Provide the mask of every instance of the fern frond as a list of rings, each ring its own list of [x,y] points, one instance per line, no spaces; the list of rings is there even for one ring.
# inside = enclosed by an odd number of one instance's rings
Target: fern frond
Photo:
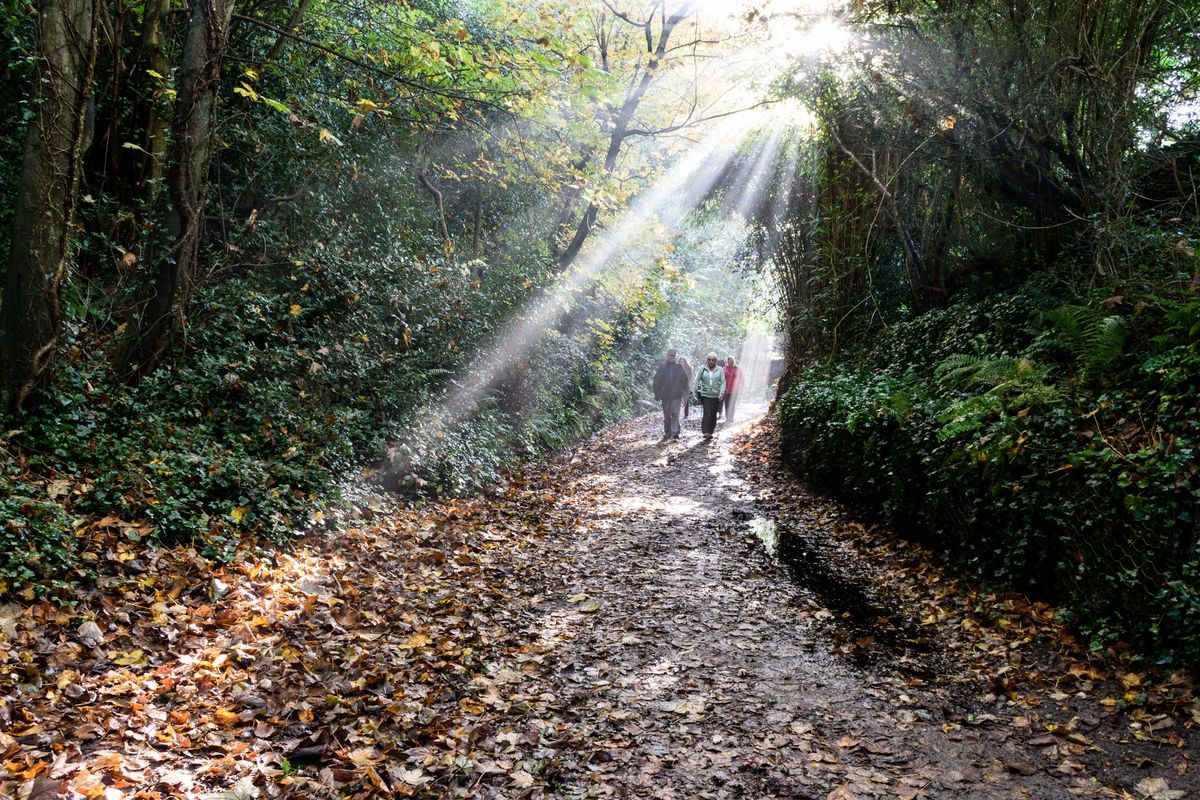
[[[1080,380],[1091,380],[1101,375],[1115,364],[1123,354],[1128,334],[1128,326],[1122,317],[1104,313],[1101,309],[1088,306],[1068,305],[1046,312],[1044,317],[1073,360],[1076,373]]]

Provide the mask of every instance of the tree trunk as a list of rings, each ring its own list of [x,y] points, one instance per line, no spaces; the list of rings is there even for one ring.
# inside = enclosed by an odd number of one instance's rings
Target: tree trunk
[[[448,257],[452,255],[454,248],[454,244],[449,231],[445,211],[443,194],[432,181],[428,174],[428,166],[423,164],[417,173],[420,183],[430,196],[434,204],[435,218],[438,230],[443,242],[443,253]]]
[[[666,57],[668,42],[673,31],[691,12],[691,5],[684,3],[680,10],[669,16],[664,15],[657,42],[653,41],[650,19],[641,27],[645,30],[648,60],[639,78],[633,83],[614,119],[608,147],[602,167],[604,176],[611,174],[615,168],[622,145],[629,134],[629,128],[638,107]],[[590,202],[586,208],[571,241],[559,256],[557,262],[559,270],[565,270],[574,262],[595,225],[599,209],[597,202]]]
[[[294,32],[300,23],[311,0],[299,0],[291,15],[284,29],[287,33],[280,33],[271,47],[263,58],[262,63],[266,64],[275,61],[282,52],[288,40],[290,34]]]
[[[207,197],[209,162],[212,154],[215,98],[235,0],[198,0],[193,4],[182,56],[178,97],[172,121],[167,176],[171,204],[166,224],[169,246],[156,265],[153,281],[142,305],[132,339],[126,346],[119,368],[126,379],[135,380],[156,369],[170,348],[183,324],[183,315],[194,281]]]
[[[34,77],[34,117],[29,126],[21,183],[15,202],[13,230],[0,319],[0,402],[19,412],[32,391],[48,376],[62,322],[60,288],[66,269],[79,174],[79,160],[86,127],[86,112],[96,57],[97,0],[44,0],[39,7],[38,62]]]
[[[145,7],[142,39],[149,69],[165,77],[170,71],[162,26],[171,0],[149,0]],[[154,183],[162,178],[167,156],[167,124],[155,101],[151,99],[146,125],[146,143],[144,148],[148,154],[143,172],[143,181]],[[163,80],[150,76],[153,81]]]
[[[481,229],[483,205],[484,198],[483,185],[476,186],[474,214],[471,239],[472,243],[472,257],[478,260],[481,256]]]

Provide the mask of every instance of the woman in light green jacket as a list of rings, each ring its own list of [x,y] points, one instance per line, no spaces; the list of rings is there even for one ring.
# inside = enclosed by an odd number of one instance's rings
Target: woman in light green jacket
[[[707,356],[705,365],[698,370],[695,378],[694,389],[700,397],[703,408],[703,414],[701,428],[705,441],[711,440],[716,426],[716,418],[725,394],[725,369],[717,364],[717,354],[711,351]]]

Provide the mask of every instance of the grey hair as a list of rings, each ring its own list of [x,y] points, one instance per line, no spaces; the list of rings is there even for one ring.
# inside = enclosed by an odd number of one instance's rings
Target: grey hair
[[[717,356],[716,352],[709,352],[706,357],[706,361],[708,359],[715,359],[718,357]]]

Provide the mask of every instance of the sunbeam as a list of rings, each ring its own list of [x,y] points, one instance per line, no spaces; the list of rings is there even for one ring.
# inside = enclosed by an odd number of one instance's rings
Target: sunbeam
[[[642,267],[658,261],[653,253],[632,254],[628,249],[654,224],[673,230],[717,194],[726,213],[743,220],[770,219],[785,211],[796,169],[796,139],[814,126],[812,113],[800,103],[770,98],[770,84],[799,58],[804,59],[847,46],[848,38],[835,16],[835,3],[801,0],[768,4],[759,11],[735,8],[724,3],[699,3],[695,29],[735,30],[727,41],[736,44],[719,59],[697,63],[695,71],[666,69],[657,84],[665,97],[678,97],[678,108],[664,110],[667,115],[656,137],[645,131],[634,134],[647,152],[674,153],[662,174],[638,194],[625,211],[593,235],[577,259],[546,288],[525,303],[509,324],[475,355],[439,399],[417,413],[418,426],[407,435],[405,443],[418,448],[479,412],[498,387],[544,338],[546,332],[560,327],[582,295],[591,291],[606,269],[621,269],[624,281],[642,280]],[[732,349],[748,360],[755,391],[761,394],[774,345],[761,336]],[[748,30],[735,24],[753,17],[758,27]],[[747,242],[745,228],[734,235]],[[617,264],[623,256],[633,265]]]
[[[677,224],[706,197],[732,155],[729,145],[745,127],[745,120],[731,118],[712,128],[703,139],[684,154],[607,229],[584,250],[579,259],[548,288],[523,308],[512,325],[489,347],[477,356],[442,404],[418,416],[434,422],[432,432],[458,420],[475,409],[499,376],[527,353],[543,332],[560,321],[569,309],[571,299],[591,286],[610,261],[651,222],[656,220],[669,225]]]

